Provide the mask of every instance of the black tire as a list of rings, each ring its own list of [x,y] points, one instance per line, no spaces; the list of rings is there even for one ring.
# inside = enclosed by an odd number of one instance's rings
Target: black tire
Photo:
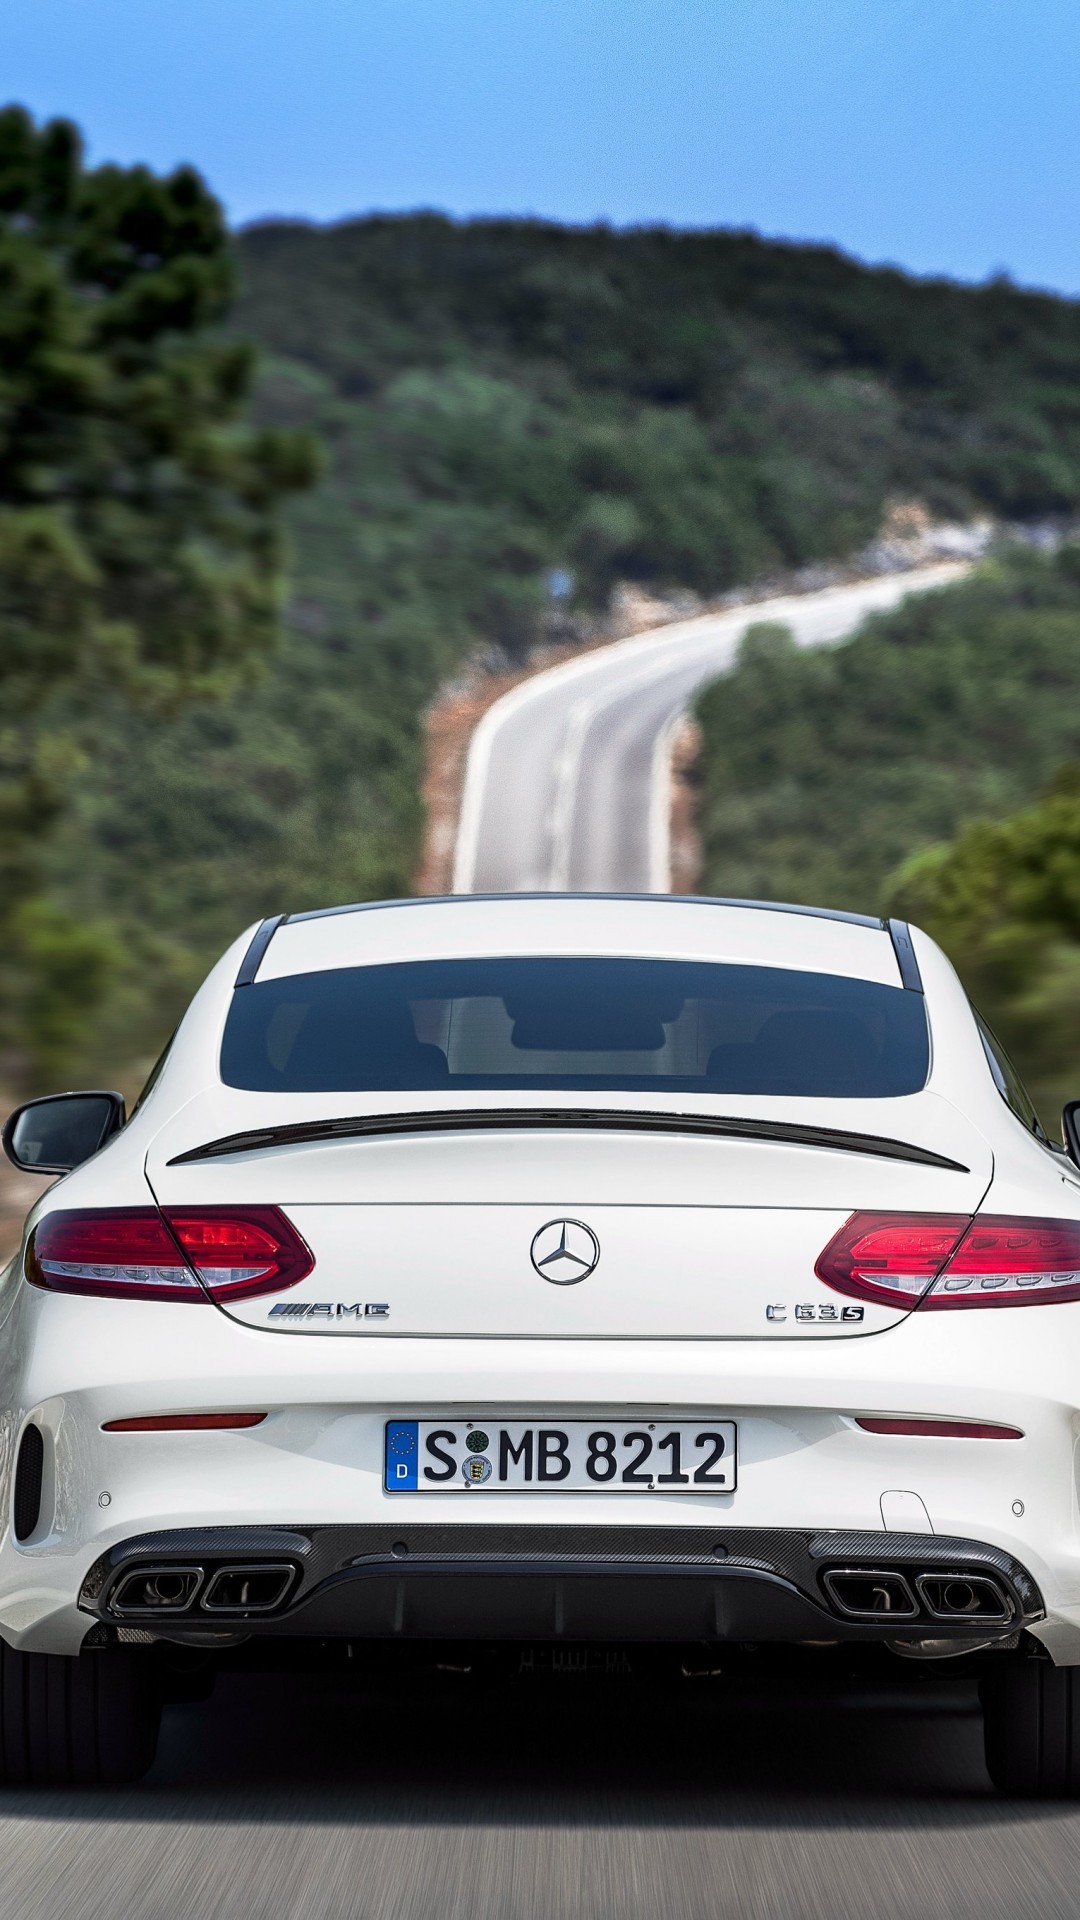
[[[993,1784],[1001,1792],[1019,1796],[1057,1798],[1080,1796],[1080,1668],[1052,1666],[1048,1661],[1022,1660],[1008,1663],[981,1684],[986,1764]]]
[[[70,1657],[15,1651],[0,1642],[0,1783],[39,1785],[112,1784],[139,1779],[149,1768],[155,1756],[161,1708],[155,1673],[142,1650],[101,1649]]]

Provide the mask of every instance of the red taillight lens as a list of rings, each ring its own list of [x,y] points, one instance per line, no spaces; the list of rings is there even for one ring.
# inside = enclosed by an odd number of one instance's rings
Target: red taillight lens
[[[819,1277],[840,1292],[894,1306],[918,1307],[923,1311],[950,1308],[1042,1304],[1080,1299],[1080,1222],[1011,1216],[964,1216],[855,1213],[824,1250],[815,1267]]]
[[[32,1284],[55,1291],[116,1297],[201,1303],[290,1287],[311,1271],[315,1263],[309,1249],[286,1217],[274,1207],[174,1209],[151,1208],[64,1210],[48,1215],[32,1232],[26,1259],[26,1276]]]
[[[54,1291],[205,1303],[208,1294],[188,1265],[159,1212],[153,1207],[130,1209],[63,1210],[47,1216],[32,1232],[26,1259],[26,1275],[32,1284]]]
[[[309,1248],[287,1218],[274,1207],[244,1208],[164,1209],[164,1216],[188,1260],[212,1295],[218,1298],[281,1290],[297,1283],[313,1270],[314,1260]]]
[[[821,1279],[842,1293],[891,1306],[916,1306],[937,1277],[970,1223],[970,1216],[860,1212],[853,1215],[823,1251],[814,1269]]]
[[[976,1217],[924,1303],[925,1307],[1013,1306],[1059,1302],[1080,1299],[1080,1222],[1010,1216]]]

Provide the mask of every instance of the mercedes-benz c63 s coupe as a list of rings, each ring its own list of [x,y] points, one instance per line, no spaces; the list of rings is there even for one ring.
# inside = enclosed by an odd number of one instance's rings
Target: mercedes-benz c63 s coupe
[[[151,1761],[161,1697],[185,1663],[355,1657],[383,1669],[463,1647],[480,1663],[600,1655],[750,1674],[806,1664],[844,1677],[961,1672],[981,1689],[990,1775],[1005,1790],[1062,1793],[1080,1788],[1080,1176],[1071,1108],[1064,1149],[1047,1139],[1015,1073],[932,940],[902,923],[736,901],[542,895],[401,902],[281,916],[245,932],[208,975],[130,1118],[117,1094],[83,1093],[29,1103],[8,1120],[4,1144],[17,1165],[62,1174],[31,1210],[21,1250],[0,1278],[4,1531],[0,1548],[0,1764],[8,1781],[131,1778]]]

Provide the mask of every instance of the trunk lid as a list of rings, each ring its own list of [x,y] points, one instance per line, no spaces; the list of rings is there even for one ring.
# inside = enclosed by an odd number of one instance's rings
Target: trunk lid
[[[855,1209],[973,1213],[989,1185],[993,1160],[985,1139],[941,1097],[924,1094],[899,1102],[848,1103],[832,1125],[907,1142],[957,1165],[924,1164],[831,1145],[658,1131],[610,1131],[595,1124],[503,1123],[494,1109],[489,1123],[465,1129],[298,1142],[177,1163],[178,1156],[233,1131],[269,1124],[325,1119],[328,1105],[238,1097],[225,1127],[220,1100],[192,1102],[151,1144],[146,1174],[163,1206],[274,1204],[285,1212],[312,1249],[316,1266],[306,1280],[280,1294],[240,1298],[221,1309],[249,1326],[314,1337],[505,1336],[544,1338],[822,1338],[877,1333],[907,1317],[905,1307],[851,1302],[815,1277],[815,1260]],[[763,1102],[724,1102],[748,1124],[763,1118]],[[805,1125],[821,1124],[821,1103],[806,1104]],[[776,1102],[769,1102],[766,1124],[777,1125]]]

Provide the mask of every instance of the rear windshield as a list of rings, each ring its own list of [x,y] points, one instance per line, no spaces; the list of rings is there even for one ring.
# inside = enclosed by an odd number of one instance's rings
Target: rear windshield
[[[248,1090],[294,1092],[492,1090],[704,1092],[852,1098],[892,1097],[917,1091],[925,1082],[930,1057],[927,1024],[921,994],[862,980],[768,967],[625,958],[509,957],[426,961],[322,971],[251,984],[235,990],[222,1045],[221,1072],[224,1083]]]

